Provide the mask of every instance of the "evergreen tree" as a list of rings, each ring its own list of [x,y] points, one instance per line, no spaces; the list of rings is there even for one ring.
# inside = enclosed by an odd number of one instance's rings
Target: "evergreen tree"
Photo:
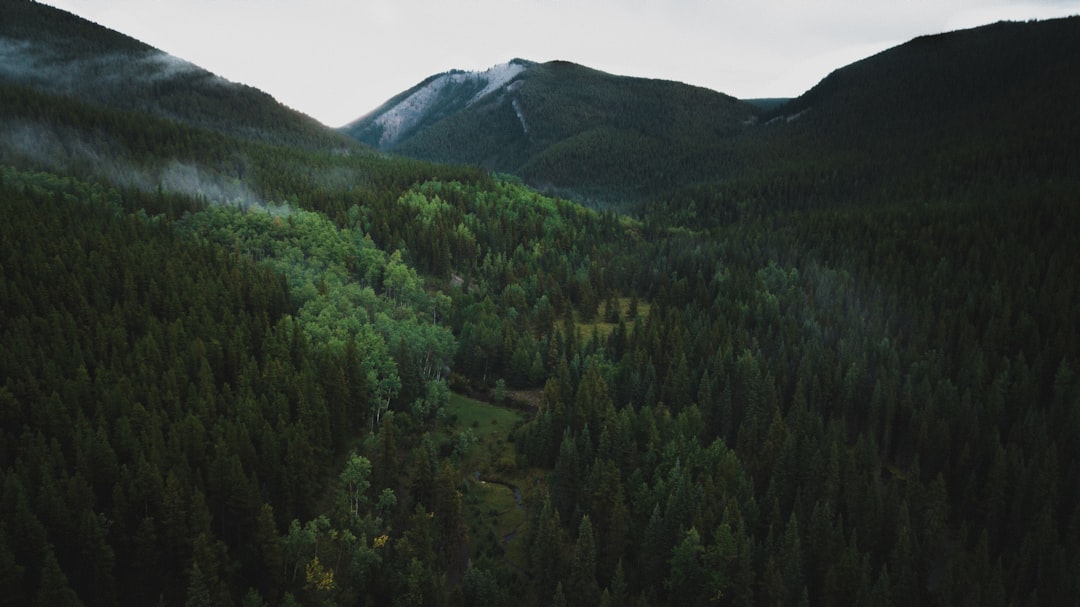
[[[185,607],[211,607],[214,603],[211,592],[204,576],[196,561],[192,566],[187,592],[187,597],[185,603]]]
[[[588,514],[581,518],[577,540],[574,546],[567,588],[570,604],[585,606],[599,604],[601,592],[596,577],[596,552],[594,532]]]
[[[37,594],[33,605],[42,607],[51,606],[71,607],[84,605],[83,603],[69,585],[67,577],[62,570],[50,545],[45,552]]]
[[[691,604],[700,604],[709,600],[710,589],[708,587],[703,560],[704,550],[700,536],[696,529],[691,527],[686,533],[682,541],[673,549],[670,561],[670,573],[664,584],[671,595],[679,601]]]

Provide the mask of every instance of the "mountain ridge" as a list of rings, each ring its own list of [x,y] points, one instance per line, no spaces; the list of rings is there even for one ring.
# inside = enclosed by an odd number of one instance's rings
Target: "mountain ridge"
[[[232,82],[191,63],[116,31],[82,19],[64,10],[25,0],[9,0],[0,9],[0,82],[31,86],[45,93],[74,97],[96,106],[137,111],[250,140],[298,145],[310,148],[336,147],[359,149],[352,142],[308,116],[281,104],[268,94],[248,85]]]
[[[928,188],[943,170],[984,172],[987,165],[1012,161],[992,156],[1003,146],[994,139],[1027,139],[1029,148],[1055,151],[1036,154],[1060,169],[1060,160],[1076,154],[1056,132],[1074,122],[1055,123],[1076,113],[1065,100],[1080,96],[1080,79],[1068,77],[1080,71],[1080,16],[1041,21],[1007,22],[918,37],[835,70],[804,93],[791,99],[740,101],[712,91],[668,81],[617,76],[565,61],[532,64],[479,101],[462,91],[456,103],[442,104],[443,111],[416,116],[409,129],[391,142],[362,137],[358,132],[404,98],[400,96],[341,131],[388,152],[437,162],[466,163],[517,176],[536,189],[582,202],[661,216],[681,215],[687,198],[726,199],[723,203],[698,200],[697,215],[713,207],[748,207],[758,195],[746,195],[747,184],[760,181],[762,172],[848,174],[854,187],[840,188],[841,179],[830,179],[828,200],[872,200],[874,188],[895,178],[887,176],[916,170]],[[823,197],[823,192],[783,203],[800,207]]]

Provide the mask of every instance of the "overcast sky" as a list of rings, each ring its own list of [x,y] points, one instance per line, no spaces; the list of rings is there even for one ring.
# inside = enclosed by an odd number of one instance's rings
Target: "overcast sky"
[[[129,35],[229,79],[260,88],[287,105],[334,127],[350,122],[428,76],[452,69],[481,70],[517,57],[538,61],[564,59],[616,74],[676,80],[717,90],[740,98],[797,96],[809,88],[832,70],[918,36],[971,27],[1001,20],[1043,19],[1080,13],[1080,0],[610,0],[44,0],[48,3]]]

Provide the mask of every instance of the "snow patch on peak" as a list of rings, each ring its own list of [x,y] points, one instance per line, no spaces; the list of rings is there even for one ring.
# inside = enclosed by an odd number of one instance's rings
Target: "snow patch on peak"
[[[505,85],[522,72],[526,66],[521,62],[514,61],[494,66],[482,72],[474,72],[478,78],[483,78],[487,80],[486,86],[473,97],[467,105],[471,105],[487,95]]]
[[[383,129],[379,142],[380,147],[395,143],[402,133],[419,120],[433,104],[442,90],[457,74],[450,73],[438,76],[400,102],[377,117],[373,122]]]
[[[478,86],[482,84],[482,89],[464,104],[466,108],[492,92],[496,91],[523,71],[527,67],[524,62],[516,60],[505,64],[500,64],[483,71],[453,71],[438,75],[400,102],[379,115],[373,122],[383,130],[379,141],[379,148],[394,144],[402,134],[423,119],[427,113],[439,100],[446,86],[473,83]]]

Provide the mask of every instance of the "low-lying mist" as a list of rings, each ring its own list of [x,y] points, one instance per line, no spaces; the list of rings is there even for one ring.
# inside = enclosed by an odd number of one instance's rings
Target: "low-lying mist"
[[[187,61],[154,49],[125,50],[79,55],[47,42],[14,39],[0,36],[0,82],[23,86],[51,95],[71,98],[95,106],[144,112],[159,117],[225,132],[235,132],[250,140],[261,140],[268,136],[263,130],[236,120],[236,112],[224,111],[215,105],[220,97],[235,94],[240,87]]]
[[[147,192],[159,191],[185,195],[214,204],[229,204],[246,208],[267,207],[266,202],[241,180],[193,162],[178,159],[158,160],[149,165],[135,163],[128,156],[125,149],[107,134],[100,132],[89,134],[70,127],[51,125],[24,120],[0,120],[0,162],[106,180],[119,187],[128,187]]]
[[[67,57],[52,47],[24,40],[0,37],[0,79],[28,85],[53,94],[68,95],[78,94],[83,99],[98,101],[115,101],[134,88],[182,77],[197,77],[208,82],[228,82],[191,63],[157,50],[137,51],[123,51],[75,57]]]

